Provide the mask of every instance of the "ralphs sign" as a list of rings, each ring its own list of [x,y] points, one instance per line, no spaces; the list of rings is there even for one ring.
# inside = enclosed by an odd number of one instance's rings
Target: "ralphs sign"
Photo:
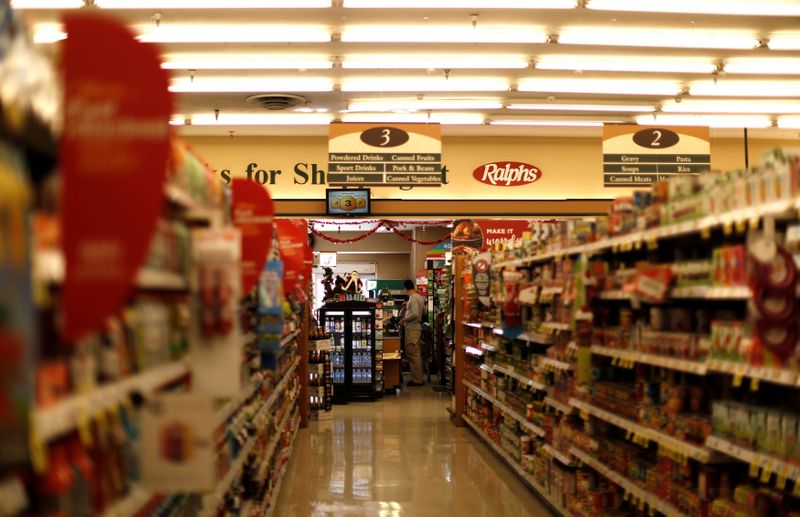
[[[538,167],[525,163],[509,161],[503,162],[494,162],[485,164],[478,167],[473,171],[473,177],[477,180],[488,185],[501,186],[517,186],[532,183],[540,179],[542,172]]]

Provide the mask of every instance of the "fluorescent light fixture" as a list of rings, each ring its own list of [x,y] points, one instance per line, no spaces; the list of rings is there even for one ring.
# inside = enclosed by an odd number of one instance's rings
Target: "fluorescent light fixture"
[[[727,59],[724,68],[726,73],[733,74],[764,74],[787,75],[795,75],[800,74],[800,58],[779,58],[761,57],[753,58],[737,57]]]
[[[163,56],[162,68],[178,70],[257,70],[280,69],[330,69],[333,65],[328,55],[281,54],[231,53],[210,53],[208,54],[170,54]]]
[[[223,9],[249,8],[253,9],[270,8],[326,8],[332,5],[331,0],[95,0],[95,6],[105,9]],[[12,7],[16,9],[67,9],[80,8],[85,4],[82,0],[11,0]]]
[[[225,77],[199,78],[192,79],[186,78],[178,78],[173,80],[169,88],[171,92],[192,93],[202,92],[215,93],[236,92],[240,93],[251,92],[270,92],[279,91],[302,92],[328,92],[333,90],[333,80],[328,78],[309,77],[273,78]]]
[[[800,50],[800,32],[796,31],[788,32],[790,31],[779,31],[771,34],[769,38],[769,48],[773,50]]]
[[[649,113],[654,110],[654,105],[650,105],[600,104],[565,104],[547,103],[531,104],[519,103],[517,104],[509,104],[507,108],[513,110],[530,110],[553,111],[587,111],[610,112],[636,112]]]
[[[557,41],[562,44],[644,47],[694,48],[713,49],[752,49],[758,44],[758,40],[754,33],[749,31],[704,28],[688,29],[601,27],[572,26],[563,28]]]
[[[590,0],[587,7],[591,9],[601,10],[676,13],[730,15],[777,16],[800,16],[800,4],[795,0],[634,0]]]
[[[151,24],[131,26],[139,41],[151,43],[318,43],[331,41],[330,32],[326,27],[317,25],[238,24],[174,24],[155,26]],[[34,42],[46,43],[66,39],[62,24],[37,24],[34,28]]]
[[[576,0],[540,0],[534,1],[526,0],[434,0],[433,4],[430,0],[344,0],[343,4],[344,8],[390,8],[401,9],[405,8],[422,9],[437,8],[483,8],[500,9],[507,8],[530,9],[570,9],[576,6]]]
[[[506,26],[481,24],[475,27],[466,24],[460,25],[421,25],[395,24],[393,25],[351,25],[344,28],[341,35],[341,41],[350,42],[425,43],[542,43],[547,42],[547,35],[544,29],[535,25],[512,25]]]
[[[276,24],[163,24],[157,27],[150,24],[135,27],[136,32],[140,34],[138,38],[142,42],[165,43],[266,43],[275,42],[279,43],[296,42],[330,42],[330,30],[323,26],[316,25]]]
[[[651,115],[643,115],[636,117],[637,124],[644,125],[700,126],[704,126],[718,128],[766,128],[772,126],[772,122],[769,116],[749,115],[658,115],[654,117]]]
[[[330,123],[332,118],[330,115],[318,114],[278,114],[248,113],[232,114],[220,113],[218,118],[212,113],[206,113],[183,116],[174,115],[170,122],[171,125],[180,126],[187,125],[184,120],[189,119],[194,126],[211,126],[260,125],[326,125]]]
[[[420,53],[418,54],[356,54],[344,56],[342,60],[342,67],[346,69],[383,69],[387,68],[398,69],[523,69],[529,67],[529,60],[525,55],[493,54],[434,54]]]
[[[562,79],[552,78],[527,78],[519,81],[518,91],[533,92],[583,93],[590,94],[626,94],[649,95],[666,95],[675,96],[681,89],[680,83],[658,80],[633,80],[566,78]]]
[[[448,125],[474,125],[483,124],[485,119],[484,115],[477,113],[431,113],[430,116],[425,113],[408,113],[404,114],[390,113],[349,113],[341,117],[342,122],[379,123],[438,123]]]
[[[694,96],[715,96],[738,97],[785,97],[789,98],[796,97],[800,91],[800,81],[752,81],[720,80],[716,82],[709,80],[691,82],[690,87],[690,94]]]
[[[756,100],[712,100],[684,99],[679,104],[674,101],[665,102],[662,106],[662,111],[669,113],[700,113],[741,114],[800,114],[800,102],[791,100],[770,101]]]
[[[420,100],[412,99],[382,99],[378,100],[354,100],[348,103],[348,112],[381,112],[404,111],[413,112],[431,110],[490,109],[499,109],[503,107],[503,103],[495,99],[424,99]]]
[[[550,70],[614,71],[631,72],[650,72],[691,73],[704,74],[714,72],[716,66],[711,58],[675,57],[641,56],[628,56],[624,55],[606,56],[582,55],[556,55],[540,55],[535,61],[535,67],[539,69]]]
[[[601,121],[566,120],[527,120],[521,119],[519,120],[491,120],[490,125],[511,126],[554,126],[577,127],[601,127],[605,123]]]
[[[800,116],[783,116],[777,118],[777,126],[782,129],[800,129]]]
[[[63,28],[63,24],[53,23],[35,24],[33,32],[33,39],[34,43],[41,44],[54,43],[66,39],[67,35]]]
[[[485,77],[451,77],[447,80],[443,77],[389,77],[375,78],[369,77],[363,78],[354,77],[342,79],[341,90],[347,92],[420,92],[443,91],[505,91],[509,89],[509,84],[507,80],[501,78]]]

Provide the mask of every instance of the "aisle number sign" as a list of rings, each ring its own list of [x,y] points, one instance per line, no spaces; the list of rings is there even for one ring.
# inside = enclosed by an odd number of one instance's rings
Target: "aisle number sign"
[[[328,185],[333,186],[442,186],[441,148],[441,126],[437,124],[384,124],[334,123],[329,126],[329,164]]]
[[[668,127],[629,125],[605,125],[603,129],[603,168],[604,186],[611,187],[647,186],[657,181],[664,181],[676,176],[701,173],[710,169],[710,142],[709,129],[705,127]]]

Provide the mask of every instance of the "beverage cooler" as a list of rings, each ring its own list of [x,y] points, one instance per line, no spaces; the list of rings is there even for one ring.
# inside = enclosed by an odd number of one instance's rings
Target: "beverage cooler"
[[[333,399],[335,403],[345,403],[351,400],[374,400],[376,392],[376,349],[375,304],[361,301],[330,302],[319,310],[319,319],[332,338],[332,349],[331,353],[333,385]]]

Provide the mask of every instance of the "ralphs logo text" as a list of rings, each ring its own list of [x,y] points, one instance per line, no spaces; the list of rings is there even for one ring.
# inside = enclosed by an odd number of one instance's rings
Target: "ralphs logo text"
[[[494,162],[485,164],[478,167],[473,171],[473,177],[477,180],[488,185],[503,186],[517,186],[532,183],[540,179],[542,172],[538,167],[525,163],[509,161],[503,162]]]

